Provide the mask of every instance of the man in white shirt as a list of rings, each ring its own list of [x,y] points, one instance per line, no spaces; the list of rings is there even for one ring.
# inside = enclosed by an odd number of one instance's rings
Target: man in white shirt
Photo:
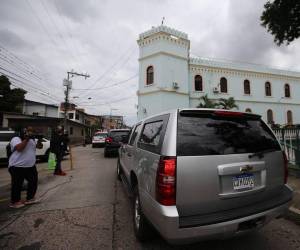
[[[9,158],[9,172],[11,175],[11,202],[10,207],[15,208],[19,208],[24,206],[24,204],[31,204],[36,203],[35,195],[37,190],[38,176],[37,170],[35,165],[36,161],[36,148],[42,148],[43,146],[39,140],[36,144],[33,134],[33,130],[32,127],[28,127],[28,128],[24,130],[24,134],[19,137],[15,137],[11,139],[10,145],[12,154]],[[24,180],[26,179],[28,183],[27,192],[27,200],[23,203],[21,200],[21,192]]]

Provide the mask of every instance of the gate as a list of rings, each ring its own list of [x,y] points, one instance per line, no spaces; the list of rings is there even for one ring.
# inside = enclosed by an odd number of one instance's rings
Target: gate
[[[273,130],[275,134],[286,154],[289,162],[289,167],[300,171],[300,129],[292,128],[287,128],[283,129],[275,129]]]

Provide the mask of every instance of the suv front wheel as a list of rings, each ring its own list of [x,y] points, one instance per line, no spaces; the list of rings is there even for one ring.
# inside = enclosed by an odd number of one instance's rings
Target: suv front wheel
[[[135,235],[139,241],[145,241],[151,238],[152,234],[152,229],[149,224],[144,214],[143,213],[141,208],[139,194],[137,184],[135,188],[134,187],[133,204],[133,222]]]

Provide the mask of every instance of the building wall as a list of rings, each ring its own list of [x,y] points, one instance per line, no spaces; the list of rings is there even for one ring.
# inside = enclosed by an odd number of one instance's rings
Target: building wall
[[[300,96],[295,93],[300,93],[300,78],[298,79],[294,77],[265,74],[254,72],[240,71],[192,65],[189,74],[189,83],[190,89],[191,107],[195,107],[200,103],[199,98],[206,93],[210,99],[214,99],[234,97],[239,107],[239,111],[245,111],[246,108],[250,108],[253,113],[259,114],[266,119],[267,110],[270,109],[273,111],[274,123],[285,124],[287,123],[286,114],[288,110],[292,111],[294,123],[300,123]],[[226,77],[227,81],[228,93],[213,93],[213,87],[219,87],[220,77]],[[203,80],[203,92],[195,91],[194,84],[194,78],[197,74],[201,75]],[[244,80],[246,79],[250,81],[251,94],[249,95],[244,94]],[[272,96],[265,96],[265,84],[268,80],[271,84],[271,90]],[[289,98],[285,97],[284,88],[285,83],[289,83],[290,87],[291,97]]]
[[[138,93],[139,97],[138,106],[138,119],[141,119],[145,117],[162,111],[162,106],[164,110],[175,108],[174,105],[180,107],[186,107],[189,103],[188,92],[189,94],[188,79],[188,69],[189,47],[190,45],[184,33],[180,33],[168,28],[169,34],[163,32],[166,27],[162,26],[158,30],[158,32],[151,35],[147,34],[141,34],[138,42],[140,50],[139,67],[139,89]],[[147,69],[149,66],[153,66],[154,72],[154,80],[152,85],[146,85]],[[178,90],[173,87],[174,83],[178,85]]]
[[[32,115],[36,114],[39,116],[51,117],[56,118],[58,117],[58,107],[49,106],[45,104],[34,103],[28,102],[25,101],[23,108],[23,113],[27,115]]]
[[[242,64],[223,61],[215,61],[207,59],[197,58],[193,58],[189,56],[190,43],[186,34],[163,26],[159,26],[141,34],[138,41],[140,51],[139,66],[138,114],[138,120],[169,109],[180,108],[195,107],[200,103],[199,98],[204,95],[207,94],[210,99],[217,100],[220,98],[225,98],[234,97],[241,111],[245,111],[246,108],[250,108],[253,113],[260,114],[266,121],[268,108],[272,110],[275,123],[287,124],[287,110],[292,111],[293,117],[293,123],[300,123],[300,94],[300,73],[288,71],[272,69],[267,67],[244,63]],[[227,93],[214,93],[213,88],[220,87],[219,83],[221,77],[226,77],[227,81]],[[154,66],[154,84],[146,86],[146,71],[148,66]],[[203,92],[195,91],[194,84],[194,78],[198,74],[202,75],[203,82]],[[246,79],[250,81],[251,95],[244,94],[244,80]],[[271,82],[272,96],[265,96],[265,81]],[[291,98],[284,97],[284,86],[286,82],[290,85]],[[178,83],[178,89],[173,89],[173,82]]]

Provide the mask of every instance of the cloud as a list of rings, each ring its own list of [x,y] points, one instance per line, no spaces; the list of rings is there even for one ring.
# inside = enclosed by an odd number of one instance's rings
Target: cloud
[[[25,41],[17,34],[12,31],[9,30],[4,28],[5,29],[0,29],[0,31],[1,43],[6,44],[12,49],[15,50],[29,49],[32,47],[30,43],[27,43],[27,41]]]
[[[118,109],[117,114],[125,114],[132,123],[135,116],[137,99],[135,95],[137,88],[138,78],[133,79],[129,82],[112,88],[99,90],[75,90],[81,88],[100,88],[129,78],[138,72],[138,46],[136,42],[140,33],[160,24],[164,16],[166,25],[187,33],[191,42],[191,53],[200,56],[257,63],[277,67],[284,67],[296,70],[300,70],[298,62],[300,58],[300,40],[295,42],[288,46],[279,47],[274,44],[273,38],[260,24],[260,17],[265,1],[258,0],[246,1],[220,0],[216,1],[204,0],[191,0],[187,1],[175,0],[158,1],[138,0],[119,1],[115,0],[91,0],[83,1],[61,0],[28,0],[24,1],[12,0],[2,0],[0,11],[0,43],[21,59],[33,66],[43,80],[37,82],[33,79],[37,87],[51,93],[51,99],[37,93],[27,94],[32,98],[57,103],[63,100],[63,92],[62,81],[66,76],[66,72],[72,69],[78,72],[87,72],[92,76],[87,79],[76,77],[72,78],[73,86],[70,99],[79,104],[89,112],[95,114],[109,114],[112,107]],[[125,100],[117,101],[125,97],[131,97]],[[1,65],[9,66],[0,60]],[[81,97],[77,99],[72,99],[76,95]],[[15,67],[16,73],[20,73]]]

